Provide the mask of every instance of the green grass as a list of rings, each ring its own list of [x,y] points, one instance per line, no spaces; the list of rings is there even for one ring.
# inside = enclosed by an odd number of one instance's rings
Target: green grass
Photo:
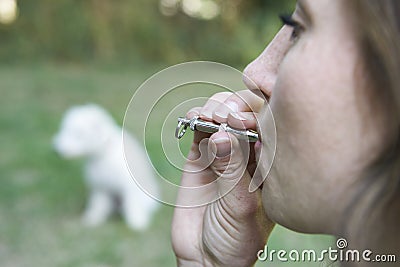
[[[19,66],[0,66],[0,127],[1,131],[0,142],[0,266],[75,266],[175,266],[175,261],[170,244],[170,224],[173,210],[170,206],[163,205],[148,231],[141,233],[134,232],[128,229],[119,216],[115,216],[101,227],[87,229],[81,225],[80,218],[85,202],[87,193],[83,181],[81,171],[82,161],[63,161],[51,150],[51,138],[57,130],[63,112],[71,105],[93,102],[102,105],[110,111],[120,124],[127,105],[135,89],[152,74],[160,69],[156,67],[118,68],[104,68],[73,65],[64,66],[39,64]],[[278,227],[271,236],[270,245],[271,249],[302,248],[327,248],[333,240],[329,237],[321,236],[300,235]],[[151,139],[147,145],[151,158],[159,171],[175,175],[159,152],[159,140]],[[272,266],[269,264],[260,262],[256,266]],[[309,263],[298,264],[294,266],[313,266]],[[284,264],[273,263],[273,266],[280,266]]]

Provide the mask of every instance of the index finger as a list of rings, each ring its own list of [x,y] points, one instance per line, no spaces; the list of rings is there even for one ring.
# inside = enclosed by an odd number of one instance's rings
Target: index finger
[[[265,101],[264,99],[249,90],[244,90],[235,93],[226,98],[224,102],[216,108],[213,114],[213,120],[219,123],[226,123],[228,117],[230,113],[247,112],[258,113],[264,105]]]

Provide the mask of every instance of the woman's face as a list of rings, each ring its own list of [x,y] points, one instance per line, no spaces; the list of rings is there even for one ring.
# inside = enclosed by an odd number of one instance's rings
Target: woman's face
[[[277,133],[277,148],[274,162],[263,187],[263,203],[269,217],[278,223],[299,231],[310,232],[333,233],[346,206],[354,196],[357,179],[362,178],[362,173],[380,151],[383,144],[383,110],[378,104],[371,101],[371,95],[367,87],[363,85],[363,71],[359,51],[349,13],[345,7],[345,0],[332,1],[328,0],[299,0],[297,8],[288,25],[284,26],[271,43],[259,57],[246,68],[245,75],[254,82],[261,91],[270,98],[269,102],[275,121]],[[262,150],[267,151],[273,149],[267,137],[273,135],[272,121],[268,118],[266,107],[260,115],[259,129],[262,142]],[[258,160],[265,175],[267,175],[268,160],[262,158]],[[247,86],[251,89],[256,89],[253,83],[245,79]]]

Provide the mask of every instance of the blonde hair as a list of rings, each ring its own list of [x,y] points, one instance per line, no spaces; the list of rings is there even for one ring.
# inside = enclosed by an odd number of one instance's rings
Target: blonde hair
[[[396,114],[400,115],[400,78],[399,74],[400,68],[400,2],[397,0],[352,0],[347,2],[353,6],[352,9],[354,13],[354,20],[361,47],[362,55],[365,61],[367,69],[374,83],[375,87],[381,87],[382,83],[388,86],[387,88],[375,88],[379,90],[384,90],[384,95],[391,97],[384,100],[390,100],[396,109]]]
[[[355,213],[360,215],[360,211],[355,211],[358,203],[366,200],[366,196],[373,192],[373,197],[367,199],[368,207],[357,221],[364,224],[359,226],[361,230],[367,225],[372,226],[381,225],[372,238],[382,241],[388,236],[395,238],[400,235],[400,230],[396,228],[400,215],[400,0],[353,0],[345,1],[349,8],[355,28],[360,47],[363,68],[367,73],[368,79],[373,95],[377,97],[376,101],[381,101],[388,110],[390,127],[393,131],[389,144],[369,169],[366,176],[362,179],[360,189],[344,216],[351,218]],[[392,248],[399,252],[398,244],[393,245],[393,241],[388,241],[380,245],[388,245],[388,249]],[[361,245],[366,245],[369,241],[370,235],[362,238]]]

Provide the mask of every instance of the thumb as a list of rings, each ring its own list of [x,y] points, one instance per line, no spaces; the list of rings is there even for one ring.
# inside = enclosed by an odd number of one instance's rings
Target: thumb
[[[255,194],[249,193],[249,185],[251,180],[251,176],[247,170],[248,157],[250,149],[249,145],[241,145],[235,136],[229,133],[223,132],[217,132],[210,137],[209,145],[211,146],[210,155],[214,157],[212,160],[211,168],[217,178],[218,193],[234,208],[239,206],[245,209],[249,208],[249,206],[254,207],[255,203],[251,200],[255,200]],[[240,208],[235,210],[240,213]]]

